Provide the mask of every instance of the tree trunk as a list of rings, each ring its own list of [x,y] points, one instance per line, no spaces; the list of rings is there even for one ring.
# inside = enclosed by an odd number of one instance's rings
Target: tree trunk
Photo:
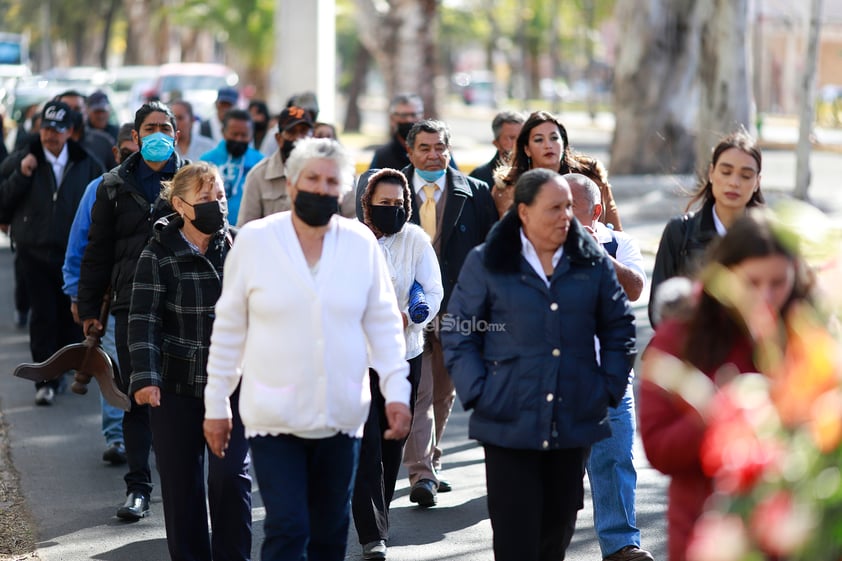
[[[125,65],[153,65],[163,61],[156,60],[157,54],[155,47],[156,43],[155,34],[151,24],[151,19],[153,15],[153,9],[151,0],[122,0],[127,22]]]
[[[86,65],[85,55],[86,51],[86,35],[85,22],[77,22],[75,26],[72,43],[73,43],[73,60],[75,65]]]
[[[706,171],[710,158],[711,151],[720,138],[740,128],[751,130],[750,88],[748,69],[748,44],[747,40],[748,0],[711,0],[699,2],[698,18],[701,23],[701,53],[698,68],[701,83],[698,126],[696,140],[696,154],[697,172],[702,174]]]
[[[620,26],[619,50],[615,68],[614,92],[615,128],[610,154],[611,174],[688,173],[693,170],[694,162],[693,132],[696,124],[698,93],[697,65],[699,53],[699,26],[696,15],[697,0],[653,0],[644,3],[637,0],[618,0],[615,14]]]
[[[386,4],[372,0],[356,0],[359,37],[381,70],[386,86],[387,94],[390,98],[397,93],[409,92],[418,93],[424,101],[426,117],[436,117],[438,113],[435,92],[435,78],[437,74],[437,44],[436,40],[438,0],[392,0]],[[386,6],[382,12],[377,6]]]
[[[360,132],[362,119],[359,104],[359,98],[364,92],[366,80],[371,60],[371,56],[366,48],[360,43],[357,44],[357,55],[355,58],[353,76],[349,87],[343,132]]]
[[[801,86],[801,105],[799,135],[796,157],[796,172],[794,196],[799,199],[806,200],[811,179],[810,162],[812,128],[815,111],[815,80],[817,71],[819,38],[821,29],[822,0],[811,0],[811,7],[809,32],[803,80]]]
[[[101,68],[106,68],[108,64],[108,53],[110,42],[110,36],[114,19],[119,7],[120,0],[110,0],[104,19],[104,25],[102,37],[102,46],[99,55],[99,64]]]

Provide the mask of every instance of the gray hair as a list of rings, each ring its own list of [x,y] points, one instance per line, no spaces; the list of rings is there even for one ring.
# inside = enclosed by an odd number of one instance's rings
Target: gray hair
[[[592,215],[596,204],[601,204],[601,193],[596,183],[591,179],[583,174],[575,173],[568,173],[563,176],[571,187],[571,194],[574,186],[578,186],[582,188],[587,200],[589,208],[589,214]]]
[[[525,121],[525,117],[520,113],[512,111],[504,111],[497,113],[492,122],[493,139],[498,139],[505,124],[517,124],[522,125]]]
[[[423,100],[418,94],[412,93],[402,93],[394,96],[391,100],[389,106],[389,114],[393,113],[398,105],[411,104],[415,106],[418,113],[423,113],[424,109]]]
[[[410,148],[414,148],[415,140],[418,133],[423,132],[438,134],[442,134],[443,136],[445,145],[449,148],[450,144],[450,131],[446,124],[442,121],[431,119],[425,119],[417,122],[413,125],[408,134],[406,140],[407,144]]]
[[[314,159],[329,159],[335,162],[339,168],[340,182],[340,198],[350,191],[353,183],[354,165],[348,154],[341,144],[336,140],[324,138],[304,138],[296,141],[295,146],[285,164],[286,174],[290,184],[296,183],[306,163]]]

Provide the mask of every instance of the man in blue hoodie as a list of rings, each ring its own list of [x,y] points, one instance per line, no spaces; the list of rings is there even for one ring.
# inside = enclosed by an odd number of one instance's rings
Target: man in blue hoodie
[[[212,150],[202,155],[200,159],[214,164],[219,168],[224,184],[228,205],[229,224],[236,225],[246,177],[253,167],[263,158],[263,154],[250,146],[253,134],[253,125],[251,115],[248,111],[240,109],[231,109],[224,116],[222,127],[223,140]]]

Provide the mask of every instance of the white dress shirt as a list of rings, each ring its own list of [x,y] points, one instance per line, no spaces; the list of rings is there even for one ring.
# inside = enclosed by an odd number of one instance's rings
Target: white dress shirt
[[[46,160],[51,165],[55,179],[56,186],[60,187],[69,158],[69,154],[67,144],[65,143],[59,155],[55,156],[48,150],[45,148],[43,149]]]
[[[522,245],[521,253],[528,263],[549,288],[550,280],[544,270],[536,250],[531,242],[526,236],[522,228],[520,228],[520,234]],[[552,259],[552,265],[554,270],[563,254],[563,244],[554,253]]]

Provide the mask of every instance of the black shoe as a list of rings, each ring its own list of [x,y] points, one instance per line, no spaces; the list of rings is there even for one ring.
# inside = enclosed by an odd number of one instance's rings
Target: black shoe
[[[605,557],[602,561],[654,561],[654,559],[650,552],[641,549],[637,546],[633,545],[628,545],[613,553]]]
[[[450,492],[452,491],[452,487],[449,481],[448,481],[440,479],[439,478],[437,491],[440,493],[445,493]]]
[[[136,521],[149,515],[149,496],[141,492],[133,492],[128,494],[125,503],[117,511],[117,517],[124,520],[131,521]]]
[[[126,450],[122,442],[117,442],[108,446],[108,447],[103,453],[102,460],[113,465],[121,465],[127,462]]]
[[[436,484],[434,481],[427,479],[421,479],[412,486],[409,498],[411,502],[416,503],[422,507],[429,507],[437,505],[437,497]]]

